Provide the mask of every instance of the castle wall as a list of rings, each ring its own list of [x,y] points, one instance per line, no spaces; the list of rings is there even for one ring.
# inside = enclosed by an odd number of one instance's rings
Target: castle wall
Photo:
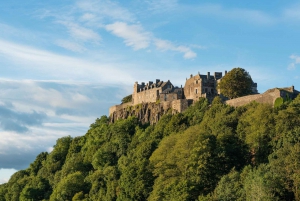
[[[155,102],[160,99],[160,94],[165,90],[169,88],[174,87],[169,80],[168,82],[167,80],[163,86],[151,88],[152,89],[147,89],[143,88],[137,83],[135,83],[133,93],[133,103],[134,105],[147,102]],[[142,88],[142,92],[141,90]]]
[[[169,94],[165,93],[161,93],[160,96],[160,98],[158,98],[162,101],[172,101],[177,100],[181,97],[176,93],[167,93]]]
[[[126,108],[134,105],[130,102],[128,103],[121,104],[119,105],[115,105],[109,108],[109,116],[115,112]]]
[[[271,89],[262,94],[250,95],[226,101],[226,104],[236,107],[245,105],[251,102],[251,101],[255,101],[259,103],[265,103],[269,104],[274,105],[275,100],[282,95],[281,91],[278,89]]]
[[[190,104],[191,106],[192,102],[191,100],[183,99],[178,99],[180,100],[175,100],[171,102],[172,104],[172,109],[173,109],[179,112],[180,113],[187,109],[189,106]]]
[[[134,104],[138,104],[144,102],[155,102],[157,101],[159,96],[158,96],[160,92],[161,94],[162,89],[160,88],[152,88],[154,89],[150,89],[146,90],[136,93],[134,101]]]

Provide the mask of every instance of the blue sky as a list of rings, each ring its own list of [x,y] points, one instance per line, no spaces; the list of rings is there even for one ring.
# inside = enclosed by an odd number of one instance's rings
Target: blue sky
[[[84,135],[90,125],[98,117],[108,114],[109,106],[119,103],[121,98],[131,93],[134,81],[145,82],[154,79],[169,80],[176,85],[184,85],[185,78],[191,74],[230,70],[235,67],[244,67],[258,84],[258,89],[261,93],[270,88],[293,86],[300,90],[300,3],[296,1],[237,1],[147,0],[118,1],[102,0],[68,0],[60,1],[15,0],[0,2],[0,125],[0,183],[6,182],[14,171],[28,167],[40,151],[50,151],[57,138],[69,135],[73,136]]]

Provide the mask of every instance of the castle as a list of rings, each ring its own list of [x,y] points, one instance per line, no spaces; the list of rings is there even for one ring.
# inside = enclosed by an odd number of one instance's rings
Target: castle
[[[154,82],[150,81],[147,83],[143,82],[140,84],[136,81],[133,88],[132,101],[128,103],[117,105],[111,107],[109,113],[110,115],[114,112],[121,109],[143,103],[154,103],[159,101],[163,108],[171,108],[179,112],[183,111],[190,105],[195,101],[199,100],[200,97],[207,98],[211,102],[215,96],[220,95],[220,91],[217,88],[217,83],[223,78],[222,72],[216,72],[212,75],[208,71],[206,75],[201,75],[199,71],[195,76],[191,75],[187,78],[183,89],[181,85],[181,87],[175,87],[169,80],[165,82],[158,79]],[[257,84],[253,83],[252,89],[253,93],[257,93]],[[225,71],[225,75],[228,73]]]
[[[109,111],[109,115],[111,118],[111,123],[118,119],[123,119],[133,115],[138,117],[144,123],[148,122],[152,124],[158,121],[162,115],[172,108],[172,113],[182,112],[201,97],[206,98],[211,103],[215,96],[220,96],[225,103],[234,107],[245,105],[252,101],[255,101],[259,103],[265,103],[273,105],[278,98],[289,99],[294,99],[300,92],[294,89],[294,87],[278,88],[270,89],[260,95],[257,90],[257,83],[252,83],[252,95],[245,96],[229,100],[222,96],[221,91],[217,89],[217,85],[223,77],[222,72],[215,72],[212,76],[209,71],[206,75],[202,75],[198,72],[195,76],[191,75],[186,80],[184,87],[175,87],[169,80],[165,82],[158,79],[154,82],[150,81],[146,84],[143,82],[140,84],[136,81],[133,87],[132,100],[129,102],[110,107]],[[228,73],[225,70],[225,75]]]

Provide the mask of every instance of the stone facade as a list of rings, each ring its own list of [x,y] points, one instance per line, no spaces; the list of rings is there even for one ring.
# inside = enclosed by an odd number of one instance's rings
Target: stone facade
[[[136,81],[133,87],[132,102],[119,105],[112,106],[109,110],[109,114],[113,120],[112,121],[129,115],[128,111],[135,106],[140,104],[144,107],[149,107],[149,103],[152,106],[144,111],[149,111],[143,115],[145,115],[152,111],[154,107],[154,110],[160,111],[159,113],[172,109],[173,112],[182,112],[186,109],[195,101],[202,97],[207,98],[209,102],[212,102],[213,98],[220,95],[220,93],[217,89],[217,84],[222,78],[222,72],[215,72],[212,76],[209,71],[206,75],[202,75],[199,73],[194,76],[190,74],[190,78],[186,80],[184,88],[180,87],[175,87],[169,80],[165,82],[158,79],[154,82],[150,81],[146,84],[143,82],[140,84]],[[255,82],[253,85],[253,93],[257,92],[257,85]],[[156,118],[157,117],[144,117],[147,119]],[[153,119],[150,122],[155,122]],[[139,113],[135,115],[142,115]],[[225,70],[225,75],[227,72]],[[156,106],[152,105],[155,104]]]
[[[226,101],[226,104],[236,107],[240,106],[245,105],[253,101],[255,101],[259,103],[262,103],[274,105],[276,99],[280,97],[284,98],[289,97],[290,99],[294,99],[299,93],[299,91],[295,90],[293,86],[292,87],[282,88],[276,88],[270,89],[265,92],[262,94],[260,94],[250,95]]]
[[[135,82],[132,96],[132,101],[133,105],[134,105],[147,102],[155,102],[160,99],[160,94],[167,90],[168,90],[171,92],[173,92],[175,88],[172,83],[169,80],[166,82],[161,81],[158,79],[157,78],[155,83],[154,83],[151,81],[149,81],[146,85],[143,81],[141,84],[138,84],[138,82]]]
[[[218,95],[217,87],[217,83],[222,77],[222,72],[215,72],[214,75],[210,75],[210,72],[208,72],[207,75],[201,75],[199,72],[196,76],[190,75],[190,79],[186,79],[186,82],[184,88],[184,94],[186,99],[194,100],[198,100],[201,96],[202,97],[206,98],[211,102],[213,98],[217,95]]]

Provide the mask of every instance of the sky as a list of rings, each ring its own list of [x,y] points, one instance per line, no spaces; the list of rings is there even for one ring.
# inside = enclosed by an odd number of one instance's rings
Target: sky
[[[191,0],[132,0],[128,1],[98,0],[53,0],[49,1],[27,0],[13,0],[0,2],[0,184],[6,182],[15,171],[28,168],[38,154],[44,151],[51,152],[53,146],[58,138],[69,135],[74,137],[84,135],[95,119],[108,114],[109,107],[119,103],[123,97],[132,93],[134,81],[145,82],[157,79],[169,80],[176,86],[184,85],[185,80],[190,74],[228,71],[236,67],[244,68],[258,84],[258,90],[261,94],[268,89],[276,87],[288,87],[294,85],[296,89],[300,90],[300,3],[294,0],[286,1],[276,0],[272,1],[208,0],[197,1]]]

